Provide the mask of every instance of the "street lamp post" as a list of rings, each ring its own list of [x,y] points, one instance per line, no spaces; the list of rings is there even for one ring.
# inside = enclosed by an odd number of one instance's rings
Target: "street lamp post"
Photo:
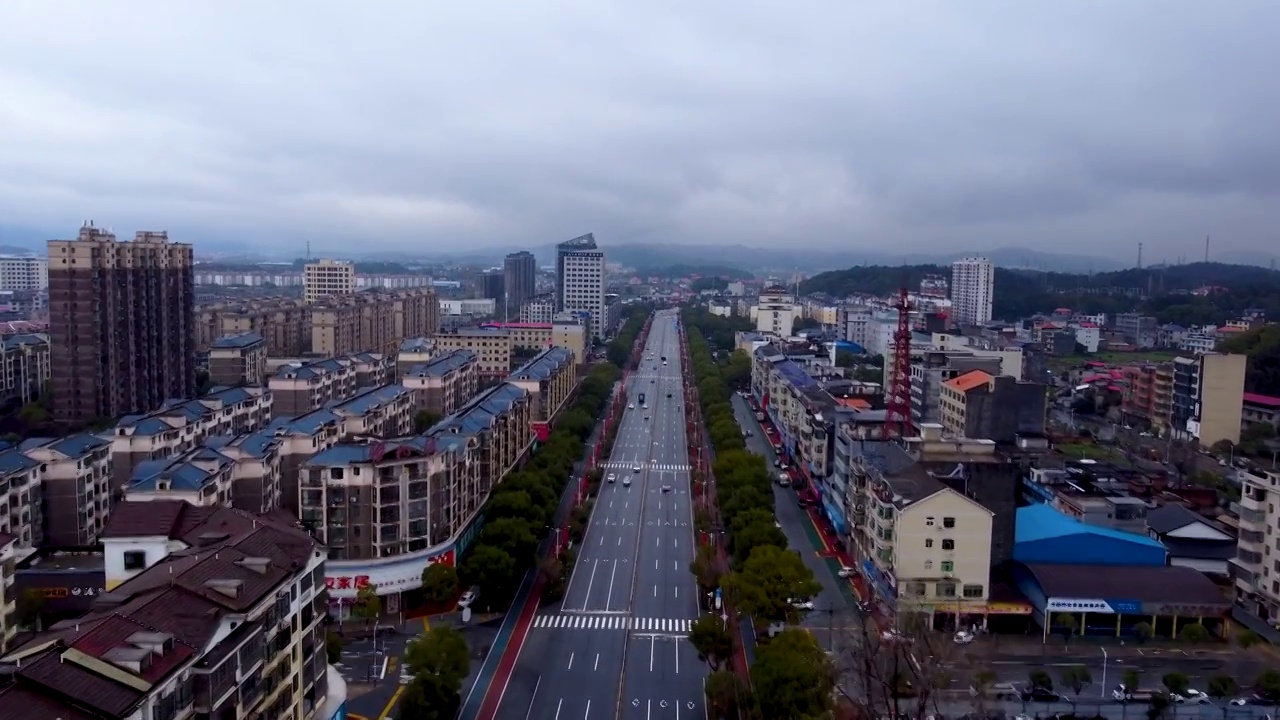
[[[1101,688],[1101,695],[1104,699],[1106,696],[1107,682],[1106,677],[1107,673],[1108,655],[1107,651],[1105,647],[1100,647],[1103,657]]]

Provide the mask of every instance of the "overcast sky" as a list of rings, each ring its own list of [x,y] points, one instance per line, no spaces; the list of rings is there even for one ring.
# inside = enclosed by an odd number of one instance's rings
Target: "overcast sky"
[[[1201,254],[1206,233],[1223,249],[1280,249],[1280,80],[1280,2],[1269,0],[942,1],[564,0],[343,2],[144,0],[92,3],[4,0],[0,2],[0,225],[70,235],[86,217],[126,235],[139,228],[165,229],[192,242],[241,241],[288,252],[311,238],[318,249],[406,249],[547,244],[592,230],[602,243],[663,242],[769,244],[968,250],[1012,246],[1093,254],[1133,254],[1143,240],[1150,258]]]

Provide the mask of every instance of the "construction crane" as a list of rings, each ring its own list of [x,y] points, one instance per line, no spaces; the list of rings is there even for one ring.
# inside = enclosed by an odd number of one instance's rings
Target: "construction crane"
[[[912,307],[907,287],[903,285],[900,289],[895,307],[898,312],[897,327],[893,337],[893,352],[889,386],[886,390],[886,414],[882,432],[882,439],[904,438],[912,435],[911,402],[911,339],[910,314]]]

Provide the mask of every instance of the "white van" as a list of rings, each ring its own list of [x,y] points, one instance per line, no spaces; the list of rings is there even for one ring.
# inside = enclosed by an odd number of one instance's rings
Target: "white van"
[[[622,483],[624,487],[630,487],[631,485],[631,477],[629,476],[624,476],[623,481],[623,483]]]

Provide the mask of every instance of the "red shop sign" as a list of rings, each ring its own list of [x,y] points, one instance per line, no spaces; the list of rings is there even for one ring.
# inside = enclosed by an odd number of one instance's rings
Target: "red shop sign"
[[[354,589],[359,590],[369,586],[370,584],[370,579],[368,575],[329,577],[325,577],[325,583],[326,589],[331,590],[337,589],[342,590]]]

